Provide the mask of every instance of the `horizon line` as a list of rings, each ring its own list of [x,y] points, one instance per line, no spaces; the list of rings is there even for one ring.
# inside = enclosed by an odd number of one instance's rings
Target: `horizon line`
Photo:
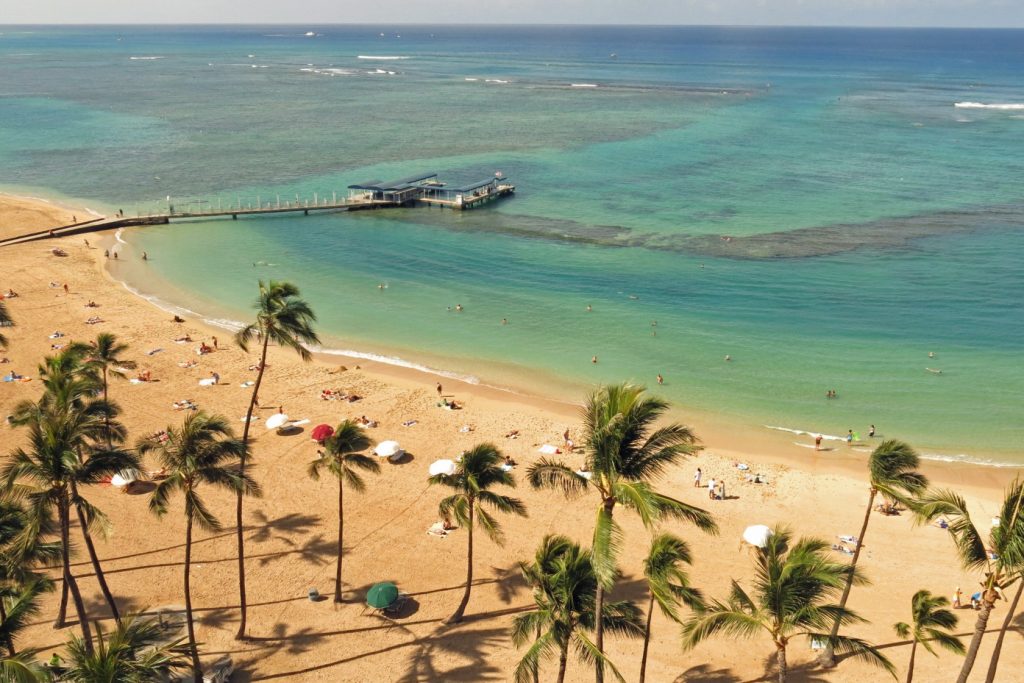
[[[61,21],[57,22],[24,22],[0,23],[0,27],[65,27],[69,26],[84,27],[120,27],[124,26],[141,27],[182,27],[197,26],[220,27],[257,27],[280,26],[319,27],[382,27],[391,26],[414,27],[485,27],[528,28],[532,27],[575,28],[619,27],[624,28],[722,28],[755,29],[812,28],[828,29],[926,30],[980,30],[1011,31],[1024,30],[1024,24],[1014,26],[968,25],[878,24],[798,24],[668,23],[664,24],[599,22],[589,23],[537,22],[510,23],[506,22],[375,22],[371,21],[322,23],[287,21],[229,22],[208,22],[192,21],[158,22],[131,21],[119,22]]]

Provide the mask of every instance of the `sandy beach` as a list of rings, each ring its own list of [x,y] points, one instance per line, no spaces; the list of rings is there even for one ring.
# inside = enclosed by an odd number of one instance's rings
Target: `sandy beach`
[[[442,379],[445,394],[465,404],[461,411],[437,407],[436,376],[387,365],[331,357],[304,364],[293,354],[272,347],[262,393],[253,459],[265,496],[247,502],[249,641],[234,641],[238,599],[232,497],[209,491],[206,498],[225,527],[221,533],[200,535],[193,556],[193,594],[203,655],[230,654],[238,670],[232,680],[351,681],[507,681],[520,656],[509,638],[512,619],[533,604],[516,563],[531,557],[542,536],[557,531],[589,544],[596,498],[571,501],[521,485],[515,493],[528,507],[527,519],[505,518],[506,546],[477,542],[475,583],[465,623],[450,628],[441,623],[460,599],[465,567],[465,534],[459,529],[444,538],[427,535],[444,492],[427,486],[427,465],[483,442],[492,442],[517,461],[517,480],[545,443],[560,446],[564,429],[579,434],[578,406]],[[203,410],[224,414],[241,433],[256,356],[240,351],[228,332],[191,319],[175,324],[170,314],[135,296],[106,274],[103,255],[112,235],[57,238],[3,249],[0,291],[15,290],[20,296],[4,302],[18,326],[5,331],[9,344],[2,371],[37,377],[37,363],[56,345],[110,331],[131,346],[128,356],[156,382],[113,381],[110,396],[121,404],[132,441],[183,420],[173,402],[190,399]],[[864,478],[866,452],[839,444],[815,453],[810,439],[678,413],[675,417],[694,425],[705,451],[658,482],[661,491],[713,511],[722,533],[712,538],[680,523],[665,526],[686,538],[694,550],[693,583],[710,596],[724,597],[731,579],[750,576],[749,552],[740,546],[741,531],[750,524],[788,523],[798,533],[832,540],[858,532],[868,494]],[[911,646],[893,633],[892,623],[909,620],[910,597],[921,587],[948,597],[958,585],[969,596],[979,579],[960,570],[948,532],[914,523],[907,514],[873,518],[860,564],[874,585],[853,590],[849,606],[870,621],[849,633],[875,642],[903,673]],[[113,520],[113,533],[97,544],[111,590],[126,610],[181,604],[184,525],[179,499],[162,521],[147,512],[147,495],[128,495],[105,485],[85,494]],[[365,494],[346,494],[345,606],[307,600],[311,587],[329,596],[334,572],[336,482],[309,480],[306,466],[317,454],[310,427],[365,415],[379,424],[368,431],[375,440],[397,439],[409,456],[369,479]],[[680,651],[678,627],[656,613],[647,675],[650,681],[756,681],[771,671],[772,646],[766,637],[738,645],[720,637],[689,652]],[[936,484],[953,486],[968,499],[978,525],[995,513],[1002,490],[1020,469],[926,462],[922,468]],[[0,196],[0,237],[66,224],[75,211],[35,200]],[[636,517],[621,509],[616,514],[626,533],[617,597],[647,602],[641,567],[649,536]],[[881,670],[848,660],[829,673],[817,669],[806,641],[789,647],[794,681],[887,681]],[[398,619],[386,620],[371,614],[361,603],[369,585],[391,579],[412,599]],[[67,637],[51,628],[59,592],[46,596],[41,614],[23,642],[49,653]],[[1024,640],[1019,617],[1003,648],[1000,681],[1023,681]],[[920,681],[952,680],[960,658],[921,654],[916,669]],[[608,653],[628,681],[637,679],[640,643],[611,638]],[[84,552],[74,566],[92,614],[111,624]],[[0,414],[7,415],[18,401],[39,396],[39,381],[0,383]],[[309,419],[303,431],[287,436],[263,429],[262,420],[280,407],[293,419]],[[726,480],[728,500],[712,501],[691,483],[698,465],[706,476]],[[971,680],[984,680],[994,635],[984,640]],[[4,424],[2,453],[23,445],[24,434]],[[571,660],[568,680],[592,680],[592,670]],[[356,402],[321,400],[324,388],[361,396]],[[970,636],[976,614],[963,608],[958,632]],[[199,357],[195,347],[216,337],[217,351]],[[988,626],[997,630],[1006,613],[1000,602]],[[761,473],[767,484],[745,482],[747,472]],[[217,386],[198,385],[215,371],[221,378]],[[565,455],[566,463],[580,465],[581,455]],[[53,256],[51,247],[62,247],[67,257]]]

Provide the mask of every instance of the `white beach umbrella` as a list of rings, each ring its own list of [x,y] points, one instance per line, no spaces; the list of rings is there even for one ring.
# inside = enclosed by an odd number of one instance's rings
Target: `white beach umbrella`
[[[429,466],[429,474],[433,476],[441,474],[452,475],[456,472],[456,465],[454,461],[449,459],[442,459],[434,462]]]
[[[111,478],[111,485],[119,488],[126,486],[135,480],[135,476],[128,472],[115,473]]]
[[[392,457],[402,450],[398,442],[392,440],[388,440],[379,443],[374,450],[375,455],[379,457]]]
[[[280,413],[275,413],[264,422],[267,429],[275,429],[279,428],[288,422],[289,418],[286,414]]]
[[[743,540],[753,546],[763,548],[767,545],[768,540],[772,534],[772,530],[768,526],[762,525],[754,525],[746,528],[743,534]]]

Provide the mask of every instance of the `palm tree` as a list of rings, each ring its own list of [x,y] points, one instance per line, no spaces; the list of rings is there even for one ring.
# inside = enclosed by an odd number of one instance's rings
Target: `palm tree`
[[[1015,615],[1019,602],[1024,591],[1024,574],[1018,574],[1017,582],[1018,588],[1008,610],[1001,627],[999,633],[990,661],[989,669],[987,674],[985,683],[994,683],[999,660],[1004,639],[1007,631]]]
[[[965,650],[961,640],[947,632],[953,630],[958,622],[958,617],[950,610],[944,608],[950,604],[945,597],[932,595],[929,591],[923,589],[916,592],[912,598],[912,623],[899,622],[894,625],[894,630],[900,638],[912,637],[912,644],[906,683],[912,683],[915,663],[916,650],[919,643],[930,653],[937,656],[929,641],[933,640],[949,651],[962,655]]]
[[[155,452],[169,475],[153,491],[149,505],[151,511],[158,516],[164,516],[170,496],[178,490],[183,494],[186,523],[184,577],[184,589],[189,648],[191,655],[193,671],[198,680],[202,676],[194,630],[190,586],[190,574],[193,524],[207,531],[217,531],[222,527],[196,491],[203,484],[249,495],[259,495],[258,486],[249,475],[241,473],[240,462],[245,450],[244,444],[235,437],[225,418],[197,412],[186,417],[180,427],[169,426],[166,430],[166,439],[162,442],[153,438],[140,441],[137,448],[141,454]]]
[[[40,518],[48,517],[51,509],[56,509],[59,527],[63,578],[73,599],[86,646],[91,647],[91,631],[83,600],[70,566],[70,509],[74,503],[71,485],[78,456],[77,447],[83,442],[83,434],[88,432],[88,419],[82,412],[70,410],[46,412],[40,409],[29,423],[28,449],[20,448],[12,452],[0,471],[0,475],[8,489],[25,498],[33,515]],[[64,628],[66,602],[62,602],[54,628]],[[103,465],[102,461],[97,460],[95,465]]]
[[[126,360],[120,355],[129,349],[127,344],[119,343],[115,335],[111,333],[100,333],[92,344],[86,362],[87,366],[100,372],[102,381],[102,395],[104,402],[108,402],[108,377],[110,368],[119,366]],[[112,448],[112,435],[108,434],[107,447]],[[109,431],[109,419],[108,421],[108,433]]]
[[[116,602],[109,588],[90,531],[96,528],[105,537],[110,527],[107,517],[81,495],[79,487],[97,484],[114,474],[138,471],[138,458],[130,452],[114,448],[110,443],[124,441],[125,429],[116,419],[120,410],[113,402],[93,398],[101,385],[94,368],[84,362],[84,354],[91,348],[82,344],[73,344],[59,354],[45,359],[39,370],[46,391],[37,403],[24,402],[15,408],[16,424],[30,424],[42,415],[75,415],[78,425],[76,437],[66,445],[73,456],[65,462],[69,476],[68,486],[88,554],[101,590],[115,620],[120,618]],[[62,588],[60,615],[64,614],[67,603],[69,586],[65,584]],[[97,446],[104,438],[108,446]]]
[[[564,536],[548,534],[543,539],[536,552],[532,563],[519,562],[524,581],[533,589],[535,602],[539,605],[550,604],[553,600],[551,578],[556,572],[556,561],[568,552],[573,544],[571,540]],[[542,635],[542,623],[536,623],[534,643],[539,641]],[[539,667],[533,667],[532,673],[533,683],[539,683]]]
[[[0,301],[0,327],[9,327],[14,326],[14,323],[8,312],[4,303]],[[0,334],[0,349],[7,348],[7,338],[2,334]]]
[[[498,521],[485,509],[485,505],[498,512],[526,516],[525,505],[518,499],[497,494],[489,489],[497,484],[515,488],[515,481],[511,475],[502,469],[504,457],[492,443],[482,443],[463,454],[454,474],[440,474],[430,477],[429,482],[454,489],[456,493],[443,499],[439,505],[439,514],[446,519],[454,518],[467,532],[467,576],[464,594],[458,608],[444,623],[451,624],[461,622],[470,597],[473,575],[473,535],[475,526],[479,526],[493,542],[503,545],[503,535]]]
[[[915,510],[919,522],[931,522],[942,516],[948,521],[948,529],[954,541],[962,567],[970,571],[982,570],[981,591],[981,604],[974,630],[957,682],[966,683],[976,658],[992,610],[997,600],[1002,599],[1004,589],[1017,580],[1024,563],[1024,483],[1015,478],[1006,492],[998,517],[993,520],[987,547],[984,538],[972,521],[966,501],[952,490],[940,490],[922,497]],[[994,678],[995,666],[989,666]]]
[[[794,637],[806,636],[813,641],[831,642],[834,648],[880,666],[894,675],[894,667],[877,649],[860,639],[837,635],[832,637],[827,631],[837,618],[842,625],[865,622],[857,614],[830,601],[836,597],[849,577],[857,584],[865,584],[866,580],[855,569],[844,563],[833,562],[828,556],[829,546],[824,540],[804,537],[791,546],[792,532],[784,527],[775,527],[763,546],[754,550],[754,592],[750,594],[734,579],[728,601],[713,600],[706,607],[687,620],[683,628],[684,646],[690,649],[714,634],[749,638],[765,631],[775,645],[779,683],[785,683],[788,674],[787,645]]]
[[[59,544],[41,542],[40,535],[52,531],[49,518],[37,521],[17,502],[4,498],[0,502],[0,622],[8,623],[9,601],[20,601],[26,592],[36,595],[45,590],[53,590],[52,582],[44,575],[36,571],[37,567],[58,560],[61,556]],[[1,638],[11,658],[15,656],[14,629],[5,627]]]
[[[668,467],[699,451],[698,439],[688,427],[675,423],[655,429],[654,425],[667,409],[669,404],[660,399],[645,396],[643,387],[622,384],[599,388],[589,396],[584,409],[586,469],[590,474],[589,478],[579,474],[565,464],[546,458],[540,459],[528,469],[528,480],[534,488],[559,488],[570,497],[589,489],[595,490],[600,499],[593,539],[594,567],[599,580],[596,611],[601,614],[605,591],[610,590],[617,574],[617,559],[621,544],[622,530],[612,517],[618,503],[635,511],[646,527],[651,528],[663,517],[671,517],[690,521],[706,533],[717,533],[717,527],[708,512],[659,493],[652,488],[651,482]],[[595,643],[599,652],[603,652],[603,621],[596,623]],[[597,683],[603,683],[603,666],[598,659],[596,673]]]
[[[79,683],[154,683],[167,680],[168,674],[176,670],[187,669],[189,665],[189,650],[181,638],[165,644],[165,635],[157,620],[134,617],[125,618],[106,639],[97,626],[97,647],[93,653],[86,650],[79,639],[73,638],[67,647],[68,666],[61,680]]]
[[[690,587],[688,575],[682,565],[692,564],[692,559],[688,545],[681,539],[669,533],[663,533],[653,538],[648,556],[644,561],[644,576],[646,577],[650,596],[644,633],[644,641],[639,678],[639,683],[644,683],[651,630],[651,623],[656,603],[666,617],[677,623],[681,623],[678,607],[681,601],[693,609],[699,609],[703,607],[701,591]]]
[[[518,664],[515,673],[515,683],[527,683],[538,678],[541,661],[557,654],[559,665],[556,681],[563,683],[567,669],[570,644],[584,662],[599,661],[611,670],[618,681],[625,681],[620,673],[586,634],[596,628],[596,598],[599,582],[594,569],[592,552],[562,537],[545,537],[538,557],[544,561],[531,567],[538,572],[531,575],[542,586],[534,591],[536,609],[516,617],[513,623],[513,642],[518,648],[533,638],[533,643]],[[605,602],[602,621],[606,630],[630,637],[641,637],[644,633],[641,610],[631,602]]]
[[[0,681],[43,681],[48,679],[34,659],[38,651],[34,649],[26,649],[19,652],[15,650],[15,642],[20,632],[26,627],[28,620],[39,613],[38,599],[40,595],[52,587],[48,582],[36,581],[26,585],[17,592],[8,592],[0,599],[3,609],[0,619],[0,637],[7,646],[7,654],[0,658]]]
[[[889,505],[898,502],[909,508],[912,507],[912,499],[926,490],[928,485],[927,477],[915,470],[919,464],[919,456],[910,445],[898,440],[891,439],[884,441],[872,451],[868,461],[869,477],[869,496],[862,525],[851,560],[851,566],[856,567],[860,556],[876,496],[880,493]],[[830,667],[836,665],[832,645],[826,644],[819,659],[823,666]],[[838,605],[845,609],[852,586],[852,581],[848,579]],[[838,633],[840,625],[838,621],[833,625],[830,636],[835,637]]]
[[[354,470],[359,469],[375,473],[381,471],[377,460],[360,452],[370,447],[371,441],[362,428],[353,420],[344,420],[325,444],[325,450],[320,452],[318,458],[309,464],[309,476],[315,480],[319,480],[320,468],[325,468],[338,479],[338,530],[337,563],[335,582],[334,603],[342,603],[342,572],[344,504],[343,491],[346,483],[358,492],[365,490],[364,479]]]
[[[316,317],[309,305],[299,297],[299,289],[291,283],[272,281],[265,283],[259,280],[259,296],[255,305],[257,313],[256,320],[239,331],[236,336],[237,343],[245,352],[254,338],[261,343],[261,352],[257,375],[251,396],[243,430],[242,441],[245,448],[240,461],[240,474],[245,474],[251,422],[265,370],[268,345],[272,341],[280,346],[292,349],[305,361],[311,360],[311,354],[305,345],[319,344],[319,339],[312,326]],[[236,528],[238,555],[240,604],[240,625],[235,637],[240,640],[245,637],[247,614],[243,525],[243,494],[239,492],[236,503]]]

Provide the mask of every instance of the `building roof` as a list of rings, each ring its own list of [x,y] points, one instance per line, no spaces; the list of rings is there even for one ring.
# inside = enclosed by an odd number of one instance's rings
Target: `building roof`
[[[499,179],[493,177],[479,181],[475,183],[457,188],[447,187],[443,188],[448,192],[463,193],[471,192],[477,189],[493,184]],[[503,178],[499,180],[505,180]]]
[[[438,173],[426,173],[387,182],[377,180],[373,180],[363,183],[347,186],[351,189],[377,191],[395,191],[408,189],[424,181],[436,178]]]

